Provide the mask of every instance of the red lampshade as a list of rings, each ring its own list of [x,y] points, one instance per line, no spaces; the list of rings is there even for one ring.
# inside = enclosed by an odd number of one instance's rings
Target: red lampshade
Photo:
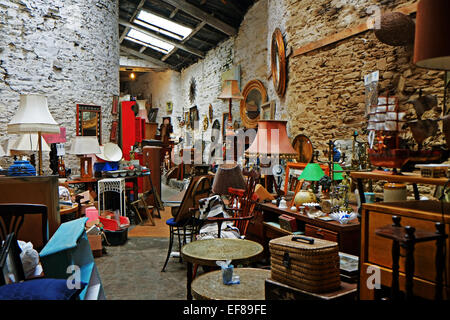
[[[280,158],[294,158],[298,156],[297,151],[292,146],[288,137],[286,127],[287,121],[277,120],[260,120],[258,123],[258,129],[257,134],[253,142],[246,152],[249,156],[257,156],[261,155],[280,156]]]
[[[450,30],[450,1],[446,0],[421,0],[418,5],[416,20],[415,45],[414,50],[414,63],[419,67],[437,70],[450,70],[450,40],[449,36]]]

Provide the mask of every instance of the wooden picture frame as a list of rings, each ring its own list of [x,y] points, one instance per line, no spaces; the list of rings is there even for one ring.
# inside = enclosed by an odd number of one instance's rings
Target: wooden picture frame
[[[110,142],[116,143],[117,145],[118,141],[118,122],[117,120],[113,120],[111,126],[110,138]]]
[[[265,103],[261,105],[260,118],[260,120],[274,120],[275,118],[275,101],[273,100],[270,101]]]
[[[113,96],[112,105],[111,114],[115,116],[118,115],[119,98],[119,96],[115,95]]]
[[[77,104],[76,108],[76,136],[97,136],[100,145],[102,145],[102,119],[101,106],[91,105]]]

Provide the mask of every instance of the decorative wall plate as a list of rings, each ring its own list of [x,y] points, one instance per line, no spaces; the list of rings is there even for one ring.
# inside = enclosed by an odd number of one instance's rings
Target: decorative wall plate
[[[213,108],[211,104],[209,106],[209,121],[212,122],[213,120]]]
[[[205,114],[203,121],[203,131],[206,131],[208,129],[209,123],[208,118]]]

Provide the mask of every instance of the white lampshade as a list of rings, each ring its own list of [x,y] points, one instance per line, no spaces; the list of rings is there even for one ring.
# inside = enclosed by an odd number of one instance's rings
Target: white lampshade
[[[31,152],[38,151],[39,147],[38,146],[38,135],[39,134],[35,133],[30,134],[28,133],[29,134],[24,134],[20,135],[18,139],[13,143],[9,149],[15,151]],[[48,152],[51,150],[49,146],[46,142],[44,138],[41,136],[42,146],[42,151]]]
[[[27,133],[35,133],[39,132],[44,133],[59,133],[60,129],[59,126],[53,118],[49,111],[46,96],[31,94],[29,95],[20,95],[20,104],[14,116],[7,126],[8,133],[18,134]]]
[[[6,154],[1,145],[0,146],[0,157],[2,157],[6,155]]]
[[[72,143],[71,148],[69,153],[71,154],[80,155],[97,154],[101,153],[101,152],[98,140],[96,136],[75,136],[75,137],[72,141]]]

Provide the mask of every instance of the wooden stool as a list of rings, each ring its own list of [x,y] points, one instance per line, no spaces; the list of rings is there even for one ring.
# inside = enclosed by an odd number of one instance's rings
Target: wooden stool
[[[407,226],[403,228],[400,223],[401,218],[397,216],[392,216],[393,224],[375,230],[376,235],[393,240],[392,251],[392,275],[391,298],[396,301],[399,297],[399,269],[400,247],[405,248],[406,252],[405,269],[406,285],[405,283],[406,293],[406,299],[410,300],[413,296],[414,256],[414,247],[416,243],[431,241],[435,240],[437,249],[435,262],[436,266],[436,279],[435,300],[442,300],[443,281],[444,261],[444,246],[447,236],[445,233],[445,225],[441,223],[436,223],[436,233],[423,230],[417,230],[413,227]]]

